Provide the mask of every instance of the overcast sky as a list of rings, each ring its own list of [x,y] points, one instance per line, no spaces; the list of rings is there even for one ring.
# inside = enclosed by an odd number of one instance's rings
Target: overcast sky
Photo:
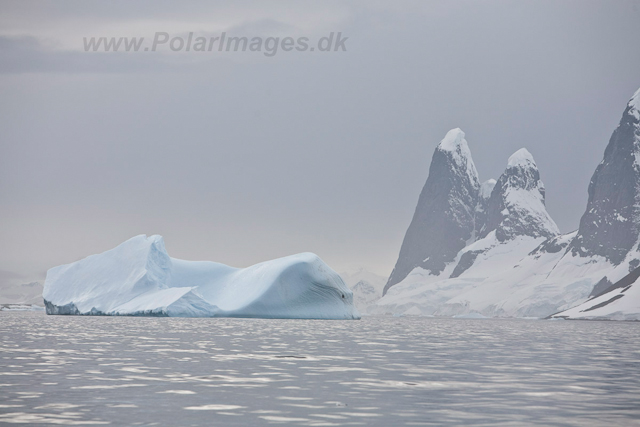
[[[42,281],[46,270],[113,247],[139,233],[163,235],[169,254],[177,258],[217,261],[240,267],[297,252],[314,251],[338,272],[362,267],[382,275],[390,274],[426,176],[434,147],[450,128],[459,127],[465,131],[481,180],[499,177],[513,151],[525,146],[534,155],[547,189],[547,208],[563,232],[575,230],[586,205],[588,183],[631,95],[640,87],[640,1],[549,1],[239,2],[73,1],[37,2],[0,1],[0,269],[3,277]],[[346,52],[279,52],[270,58],[258,52],[83,52],[83,37],[143,37],[151,41],[156,31],[184,37],[190,32],[213,37],[224,31],[232,36],[321,38],[333,31],[347,37]]]

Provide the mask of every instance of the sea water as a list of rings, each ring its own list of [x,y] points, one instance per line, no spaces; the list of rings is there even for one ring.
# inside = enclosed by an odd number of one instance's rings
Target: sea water
[[[288,425],[332,426],[337,425],[552,425],[565,426],[640,425],[640,323],[621,322],[369,317],[353,321],[50,316],[35,312],[0,312],[0,423],[80,425],[174,425],[179,426]]]

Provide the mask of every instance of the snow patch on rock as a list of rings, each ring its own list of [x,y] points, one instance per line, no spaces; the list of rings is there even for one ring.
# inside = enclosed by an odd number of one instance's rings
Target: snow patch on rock
[[[438,150],[450,153],[452,158],[455,163],[465,169],[468,176],[472,178],[478,176],[478,175],[475,165],[472,160],[471,153],[465,138],[465,133],[460,128],[450,129],[437,146],[437,150]]]
[[[540,178],[540,173],[530,153],[525,149],[520,149],[510,157],[506,170],[497,181],[487,205],[486,223],[480,233],[481,238],[495,230],[499,240],[504,241],[524,234],[533,237],[553,237],[559,234],[559,229],[546,210],[545,201],[545,188]]]
[[[628,107],[630,108],[629,113],[630,114],[634,116],[637,120],[640,120],[640,89],[638,89],[634,94],[628,103]]]
[[[490,179],[483,182],[480,187],[479,194],[482,199],[489,199],[494,188],[497,182],[495,179]]]
[[[525,148],[521,148],[510,156],[508,160],[508,167],[516,167],[516,166],[537,168],[535,161],[533,157],[529,151]]]

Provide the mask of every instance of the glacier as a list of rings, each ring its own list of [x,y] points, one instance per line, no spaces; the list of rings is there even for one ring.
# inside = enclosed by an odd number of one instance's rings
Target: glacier
[[[175,317],[246,317],[269,318],[344,319],[360,319],[359,314],[353,303],[353,294],[340,277],[315,254],[303,253],[264,262],[245,268],[236,268],[210,261],[187,261],[168,257],[162,236],[139,235],[104,253],[93,255],[79,261],[49,269],[44,284],[43,296],[47,314],[90,315],[164,316]]]

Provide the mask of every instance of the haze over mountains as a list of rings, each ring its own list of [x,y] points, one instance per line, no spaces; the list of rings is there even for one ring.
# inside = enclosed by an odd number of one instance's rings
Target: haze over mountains
[[[639,241],[640,229],[640,89],[628,102],[619,125],[612,135],[603,159],[591,179],[588,204],[577,231],[562,235],[545,208],[545,188],[533,156],[524,147],[509,158],[505,171],[495,183],[490,180],[481,185],[463,132],[459,129],[450,130],[435,150],[428,179],[421,193],[414,216],[405,236],[396,265],[385,287],[385,296],[369,309],[370,313],[438,315],[459,315],[478,313],[487,316],[544,317],[556,314],[565,317],[640,319],[640,300],[622,292],[626,286],[613,285],[640,265]],[[587,300],[610,292],[617,293],[609,299]],[[589,308],[599,303],[597,314]],[[560,313],[582,303],[583,307]]]

